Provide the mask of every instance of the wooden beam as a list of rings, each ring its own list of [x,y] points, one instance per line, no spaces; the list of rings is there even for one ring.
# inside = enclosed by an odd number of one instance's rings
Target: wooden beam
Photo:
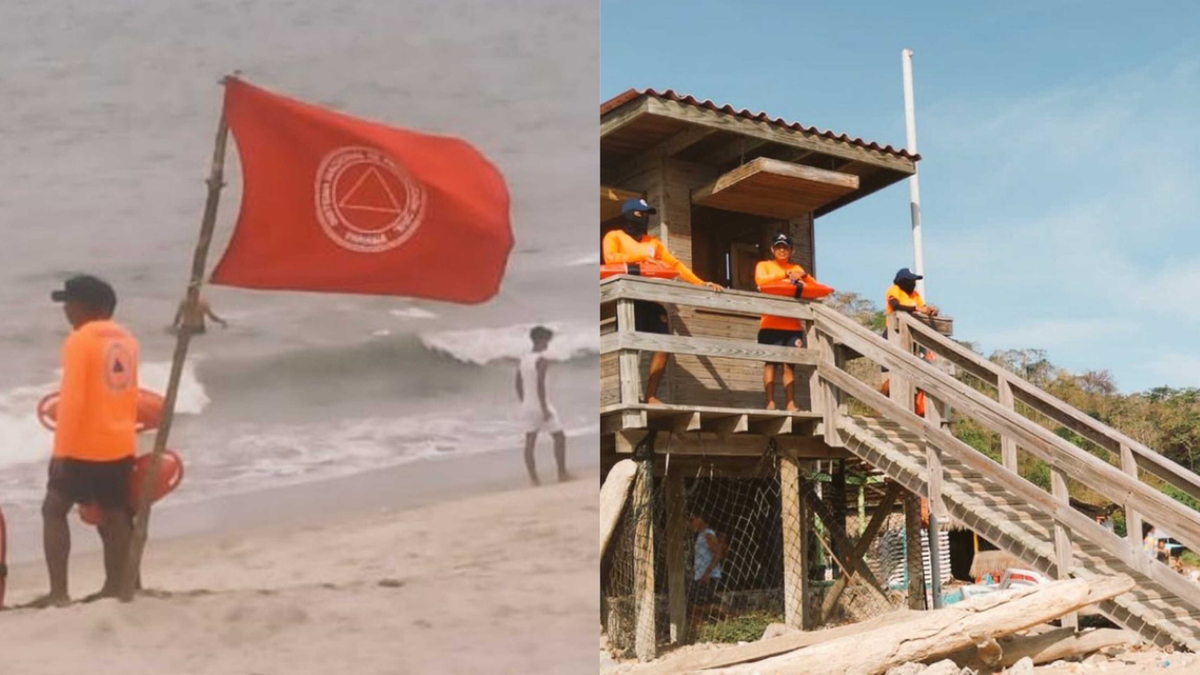
[[[776,363],[796,364],[812,366],[816,364],[817,356],[809,350],[753,343],[747,341],[721,338],[698,337],[632,332],[619,332],[601,336],[601,354],[626,351],[659,352]]]
[[[649,108],[649,99],[643,98],[625,104],[601,118],[600,138],[602,139],[606,136],[617,131],[647,112]]]
[[[760,457],[764,455],[770,439],[745,433],[726,435],[710,431],[672,433],[665,431],[655,431],[655,446],[660,454],[667,453],[683,456],[736,457]],[[773,439],[779,454],[801,459],[838,459],[852,457],[844,450],[829,448],[820,437],[808,436],[778,436]],[[620,455],[632,454],[637,445],[649,433],[644,430],[616,431],[616,452]]]
[[[637,155],[617,168],[613,174],[614,182],[623,182],[631,177],[653,168],[666,158],[675,156],[697,143],[719,132],[715,128],[700,126],[691,126],[679,132],[655,146]]]
[[[701,416],[699,412],[681,412],[672,415],[652,418],[647,421],[648,427],[657,431],[680,432],[701,431]]]
[[[811,491],[806,491],[804,495],[807,504],[824,524],[826,529],[829,533],[835,547],[847,552],[853,548],[840,530],[834,528],[833,524],[836,520],[835,516],[823,502]],[[890,600],[883,589],[882,585],[863,561],[847,560],[845,556],[831,551],[837,563],[847,570],[852,570],[863,579],[868,587],[874,589],[878,596],[890,605]]]
[[[623,298],[633,300],[645,300],[662,304],[688,306],[737,315],[754,316],[765,314],[812,321],[814,304],[808,301],[772,296],[760,293],[728,289],[721,293],[715,293],[706,288],[680,282],[621,275],[600,281],[602,305]]]
[[[661,99],[646,99],[648,104],[647,113],[711,127],[724,131],[815,151],[823,154],[860,161],[864,163],[902,172],[907,175],[915,173],[915,162],[908,158],[866,148],[836,139],[828,139],[818,134],[760,121],[750,120],[731,114]]]
[[[1010,437],[1001,435],[1002,465],[1007,469],[1015,473],[1018,471],[1017,443]],[[1014,410],[1014,405],[1012,389],[1007,379],[1000,377],[998,390],[1000,403],[1010,410]]]
[[[926,592],[924,584],[924,573],[921,548],[921,519],[920,496],[911,492],[906,492],[904,500],[906,547],[906,559],[908,607],[914,610],[926,610]]]
[[[808,587],[806,548],[808,528],[804,524],[811,516],[801,496],[804,492],[803,475],[795,459],[784,457],[780,459],[781,518],[783,545],[784,585],[784,623],[791,628],[804,629],[808,627],[805,610]]]
[[[635,521],[634,570],[634,595],[636,603],[636,613],[635,652],[638,660],[644,662],[652,660],[657,656],[655,580],[653,497],[653,456],[648,460],[638,461],[638,465],[633,504]]]
[[[870,521],[850,552],[850,559],[854,561],[861,561],[870,544],[874,540],[891,511],[893,504],[903,489],[898,483],[891,483],[883,499],[877,507]],[[827,593],[821,609],[822,622],[830,621],[832,611],[837,601],[851,579],[850,575],[846,575],[836,581]]]
[[[750,154],[752,160],[755,156],[751,154],[771,142],[767,139],[761,138],[750,138],[742,136],[731,141],[717,150],[700,159],[704,164],[715,166],[723,166],[734,162],[743,163],[746,156]]]
[[[711,416],[701,415],[701,431],[714,433],[720,437],[725,437],[737,433],[746,433],[749,429],[749,419],[747,414]]]
[[[688,625],[687,606],[687,586],[686,565],[688,534],[688,510],[686,502],[686,493],[683,472],[676,470],[666,475],[667,527],[667,558],[668,594],[670,625],[670,638],[672,644],[684,644],[687,640]]]
[[[625,350],[619,354],[620,401],[624,404],[638,403],[641,399],[640,368],[640,357],[638,352],[633,350]],[[635,329],[635,313],[633,301],[623,299],[617,301],[618,332],[613,335],[628,335]]]
[[[1122,505],[1125,511],[1127,538],[1130,548],[1137,551],[1142,546],[1143,534],[1143,523],[1141,515],[1134,506],[1127,502]],[[1134,478],[1138,478],[1138,467],[1131,448],[1123,443],[1120,448],[1121,464],[1122,470]]]
[[[1072,547],[1069,535],[1065,527],[1060,523],[1056,521],[1054,525],[1055,557],[1058,579],[1067,579],[1071,577],[1072,561]],[[1070,509],[1068,488],[1065,474],[1056,468],[1051,470],[1052,495],[1056,501]],[[1073,612],[1062,617],[1062,626],[1078,629],[1078,613]]]

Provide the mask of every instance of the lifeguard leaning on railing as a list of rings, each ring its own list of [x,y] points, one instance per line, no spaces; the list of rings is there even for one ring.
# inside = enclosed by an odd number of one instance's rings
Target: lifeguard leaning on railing
[[[623,273],[672,278],[679,277],[692,284],[706,286],[717,292],[724,290],[718,284],[703,281],[673,255],[660,240],[648,234],[649,215],[658,212],[643,199],[629,199],[622,206],[623,223],[621,228],[607,232],[602,241],[604,266],[625,265]],[[665,308],[656,303],[645,301],[634,301],[635,331],[669,335],[668,315]],[[662,404],[656,395],[670,355],[665,352],[655,352],[652,357],[644,401],[649,404]],[[602,279],[605,271],[602,266]]]

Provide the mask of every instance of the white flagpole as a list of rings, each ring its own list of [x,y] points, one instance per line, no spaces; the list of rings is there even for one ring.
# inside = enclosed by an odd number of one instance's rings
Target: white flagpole
[[[914,155],[918,153],[917,146],[912,76],[912,50],[905,48],[902,52],[902,60],[906,131],[906,148],[909,153]],[[910,205],[914,258],[913,272],[918,275],[924,276],[920,202],[918,174],[915,172],[909,179]],[[923,298],[926,294],[924,280],[918,280],[917,289]]]

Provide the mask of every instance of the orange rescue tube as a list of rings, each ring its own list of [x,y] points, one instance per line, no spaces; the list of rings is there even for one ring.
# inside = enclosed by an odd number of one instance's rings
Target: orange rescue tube
[[[649,262],[629,263],[601,264],[600,269],[600,278],[605,279],[609,277],[624,274],[662,279],[677,279],[681,274],[672,268]]]
[[[157,428],[161,421],[164,400],[159,394],[143,389],[139,391],[137,415],[137,430],[140,432]],[[54,392],[43,397],[37,404],[37,416],[42,425],[47,429],[53,431],[56,425],[56,421],[59,392]]]
[[[156,479],[151,492],[151,503],[157,502],[177,488],[183,478],[183,464],[181,459],[174,451],[167,449],[162,454]],[[136,457],[130,481],[130,509],[137,509],[143,479],[150,466],[153,454],[147,454]],[[79,512],[81,518],[86,524],[95,525],[100,524],[102,513],[97,504],[80,504]]]
[[[797,284],[789,280],[782,280],[763,285],[759,290],[764,293],[787,297],[809,299],[817,299],[825,297],[833,293],[835,289],[818,282],[810,276]]]

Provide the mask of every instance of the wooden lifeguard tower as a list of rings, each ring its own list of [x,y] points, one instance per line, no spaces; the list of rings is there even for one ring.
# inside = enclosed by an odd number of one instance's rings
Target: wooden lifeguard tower
[[[1139,590],[1100,604],[1105,615],[1157,642],[1200,648],[1200,588],[1140,552],[1141,522],[1153,522],[1193,549],[1200,550],[1200,516],[1154,487],[1162,481],[1200,497],[1200,477],[948,339],[949,325],[931,326],[905,314],[890,319],[888,340],[820,303],[757,294],[753,281],[754,264],[768,255],[769,236],[782,229],[792,234],[796,262],[821,279],[813,232],[817,218],[913,175],[918,158],[902,150],[668,92],[630,90],[601,104],[601,235],[619,223],[621,201],[642,196],[658,209],[649,229],[701,277],[727,287],[723,294],[679,282],[620,276],[601,281],[601,460],[604,475],[621,460],[634,459],[638,470],[625,511],[635,547],[629,596],[605,601],[630,603],[639,659],[653,658],[660,640],[685,641],[688,628],[688,482],[702,469],[711,477],[761,476],[764,459],[775,462],[776,510],[782,560],[782,618],[789,626],[812,628],[848,583],[880,585],[861,558],[884,518],[902,507],[914,546],[921,498],[941,521],[963,525],[1052,578],[1121,572],[1135,576]],[[847,535],[846,462],[864,464],[882,476],[870,523]],[[1084,484],[1124,507],[1131,535],[1118,537],[1069,505],[1071,482]],[[796,364],[798,412],[764,410],[762,362]],[[814,600],[809,575],[814,514],[829,534],[840,580]],[[808,348],[793,349],[756,344],[758,315],[796,316],[807,324]],[[1004,456],[997,462],[954,437],[943,423],[948,406],[1000,436]],[[667,405],[648,406],[640,399],[647,355],[655,350],[673,354],[661,394]],[[659,302],[670,312],[670,336],[634,331],[633,301]],[[1029,453],[1052,466],[1053,490],[1043,490],[1018,472],[1019,452]],[[847,365],[854,361],[888,369],[891,385],[886,397]],[[1061,438],[1044,426],[1047,419],[1075,432],[1110,455],[1109,462]],[[919,558],[909,554],[909,606],[924,605]],[[913,355],[922,347],[957,367],[958,377]],[[809,480],[818,465],[835,477],[818,498]],[[914,414],[914,389],[925,392],[924,416]],[[897,252],[897,268],[908,252]]]

